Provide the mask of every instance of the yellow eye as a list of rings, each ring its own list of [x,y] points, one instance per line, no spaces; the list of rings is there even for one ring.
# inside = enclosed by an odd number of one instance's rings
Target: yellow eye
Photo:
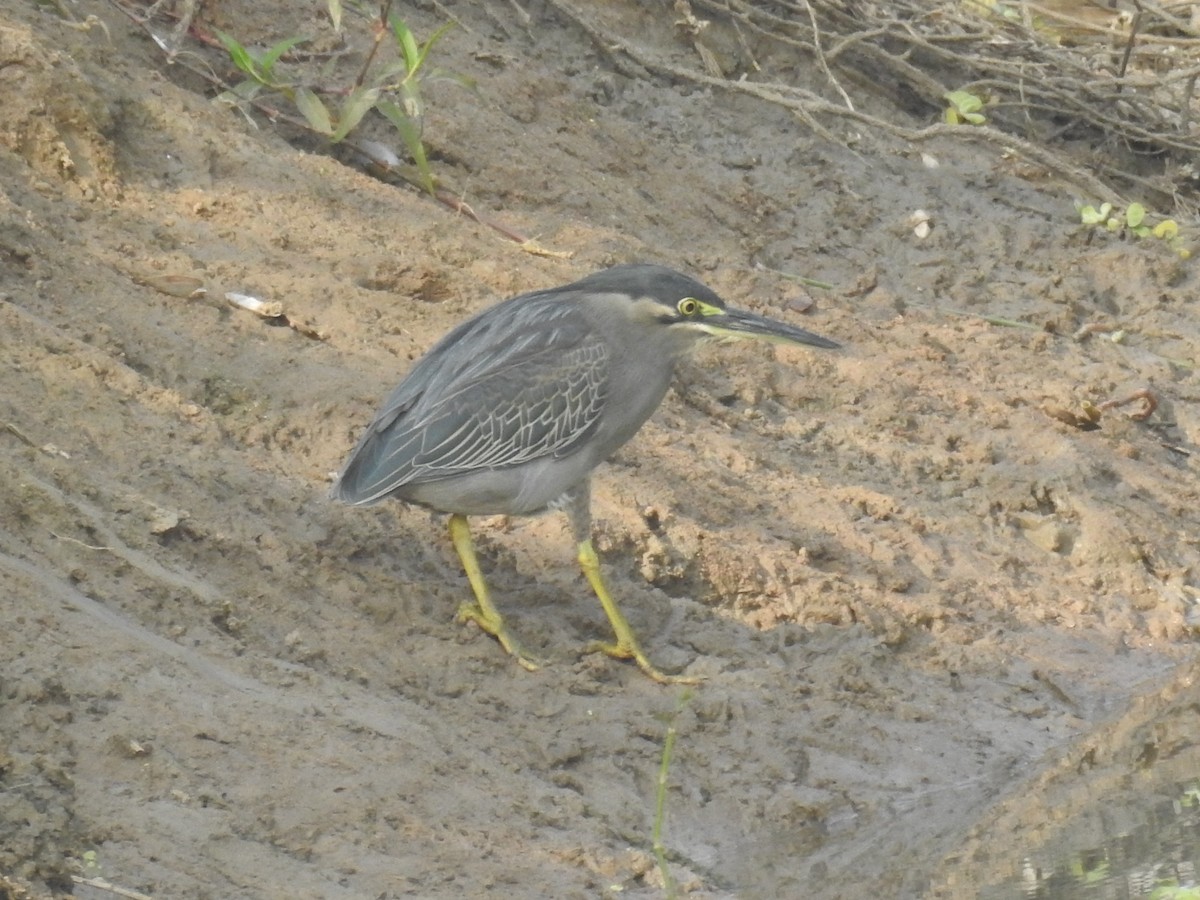
[[[699,312],[700,306],[699,301],[690,297],[680,299],[677,308],[680,314],[686,317],[693,317]]]

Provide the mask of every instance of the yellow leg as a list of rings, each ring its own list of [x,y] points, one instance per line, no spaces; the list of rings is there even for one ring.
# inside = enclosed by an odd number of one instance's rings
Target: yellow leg
[[[629,624],[608,591],[601,574],[599,560],[589,537],[578,544],[578,561],[586,577],[604,608],[616,636],[616,643],[598,642],[590,646],[590,650],[599,651],[618,659],[632,659],[645,674],[659,683],[675,683],[692,684],[699,683],[702,679],[693,677],[663,674],[651,663],[640,648]]]
[[[540,666],[528,657],[508,631],[506,624],[492,601],[476,557],[467,517],[456,514],[450,517],[449,524],[450,535],[476,597],[476,603],[464,603],[459,609],[455,620],[460,623],[473,621],[485,632],[495,637],[504,649],[517,660],[519,664],[529,671],[536,671]]]

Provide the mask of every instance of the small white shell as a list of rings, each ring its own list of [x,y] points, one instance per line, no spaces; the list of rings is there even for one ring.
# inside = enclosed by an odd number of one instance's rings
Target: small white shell
[[[252,296],[234,292],[227,292],[224,297],[231,305],[254,313],[264,318],[276,318],[283,315],[283,304],[277,301],[265,301]]]

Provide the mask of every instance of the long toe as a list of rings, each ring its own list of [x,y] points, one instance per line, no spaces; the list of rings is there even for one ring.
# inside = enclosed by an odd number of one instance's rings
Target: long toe
[[[587,646],[587,652],[599,652],[619,660],[633,660],[643,673],[655,681],[662,684],[701,684],[704,679],[698,676],[675,675],[664,673],[652,664],[638,646],[620,643],[609,643],[597,641]]]
[[[542,664],[526,653],[509,631],[503,618],[498,615],[489,615],[482,607],[475,603],[465,602],[460,607],[454,620],[461,624],[472,622],[496,639],[505,651],[515,658],[522,667],[529,671],[538,671]]]

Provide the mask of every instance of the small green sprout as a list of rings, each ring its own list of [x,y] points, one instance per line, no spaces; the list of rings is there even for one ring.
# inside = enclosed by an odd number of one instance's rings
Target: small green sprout
[[[1150,235],[1151,231],[1150,227],[1145,224],[1146,210],[1142,204],[1134,202],[1127,207],[1125,215],[1125,223],[1130,230],[1138,237],[1146,237]]]
[[[965,123],[976,125],[985,124],[986,118],[980,111],[984,105],[983,100],[978,96],[967,91],[958,90],[945,93],[944,98],[949,104],[944,111],[944,119],[947,124],[955,125]]]
[[[1152,234],[1158,238],[1170,241],[1174,239],[1178,236],[1179,230],[1177,223],[1173,220],[1168,219],[1158,223],[1152,230]]]
[[[1112,210],[1112,204],[1104,201],[1098,210],[1092,205],[1086,205],[1079,207],[1079,211],[1082,224],[1089,225],[1101,224],[1108,221]]]
[[[279,82],[275,72],[275,65],[285,53],[306,39],[301,36],[290,37],[280,41],[264,52],[257,52],[245,47],[233,37],[217,29],[216,35],[235,66],[250,78],[255,85],[255,93],[262,88],[277,90],[286,88],[285,84]]]
[[[1109,202],[1103,202],[1098,208],[1092,205],[1076,204],[1081,224],[1089,226],[1100,226],[1113,233],[1122,232],[1130,234],[1137,238],[1153,237],[1163,240],[1183,259],[1190,259],[1191,252],[1183,243],[1178,224],[1174,220],[1166,219],[1151,226],[1147,220],[1149,215],[1143,204],[1136,202],[1131,203],[1122,211],[1118,210]]]
[[[674,712],[663,717],[667,727],[660,762],[655,799],[655,813],[652,830],[652,848],[663,883],[665,895],[670,900],[678,896],[678,888],[673,875],[670,870],[663,834],[665,820],[669,770],[673,751],[677,735],[677,722],[680,715],[692,698],[692,690],[685,689],[678,697]]]

